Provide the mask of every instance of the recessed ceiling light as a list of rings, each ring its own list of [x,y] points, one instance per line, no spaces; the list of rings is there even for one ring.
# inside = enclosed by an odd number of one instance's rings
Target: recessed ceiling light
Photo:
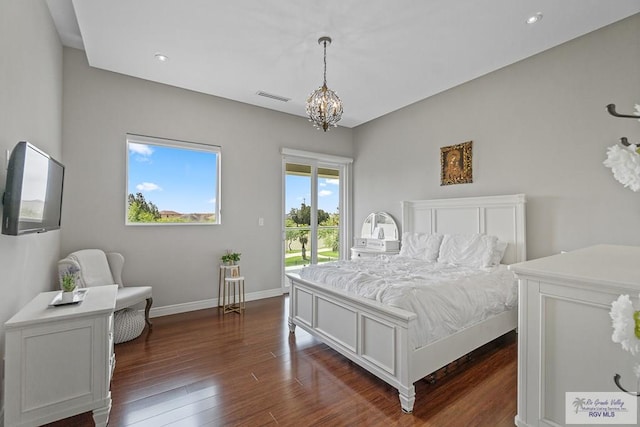
[[[541,12],[539,12],[527,18],[526,23],[532,25],[530,24],[534,24],[538,22],[542,19],[543,15]]]
[[[158,61],[164,62],[168,61],[169,57],[161,53],[157,53],[156,52],[155,57]]]

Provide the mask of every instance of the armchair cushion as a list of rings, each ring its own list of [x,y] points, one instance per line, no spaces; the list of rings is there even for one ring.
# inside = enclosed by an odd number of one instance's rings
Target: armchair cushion
[[[133,287],[123,287],[118,289],[116,301],[116,305],[115,310],[120,310],[134,305],[142,302],[152,297],[152,286],[135,286]]]

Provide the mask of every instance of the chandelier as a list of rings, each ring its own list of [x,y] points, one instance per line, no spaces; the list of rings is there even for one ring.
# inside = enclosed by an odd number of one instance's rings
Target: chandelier
[[[337,127],[337,122],[342,118],[343,108],[342,102],[334,91],[328,89],[326,81],[326,46],[331,44],[332,38],[325,36],[318,39],[318,43],[324,46],[324,76],[323,85],[310,94],[306,103],[306,112],[310,120],[316,128],[322,129],[326,132],[330,126]]]

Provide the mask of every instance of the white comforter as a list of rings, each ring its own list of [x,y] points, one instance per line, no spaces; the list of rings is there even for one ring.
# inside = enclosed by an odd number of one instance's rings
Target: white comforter
[[[481,268],[429,262],[406,257],[381,255],[376,257],[326,263],[307,267],[301,270],[300,276],[304,279],[336,287],[382,303],[416,313],[419,327],[412,331],[410,337],[414,348],[419,348],[479,322],[491,316],[517,306],[517,284],[513,274],[503,265],[487,268]]]

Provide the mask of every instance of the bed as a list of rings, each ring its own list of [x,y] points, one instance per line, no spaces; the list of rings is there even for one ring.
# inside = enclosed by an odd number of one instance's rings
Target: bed
[[[416,341],[419,331],[419,318],[415,312],[384,304],[374,299],[359,296],[354,293],[290,273],[290,307],[288,323],[292,334],[298,326],[398,390],[401,407],[404,412],[412,412],[415,400],[415,382],[468,353],[517,327],[517,307],[498,313],[456,332],[426,344]],[[402,202],[402,232],[448,235],[468,235],[477,233],[494,237],[508,244],[501,263],[508,264],[526,261],[525,216],[525,195],[519,194],[483,197],[408,201]]]

